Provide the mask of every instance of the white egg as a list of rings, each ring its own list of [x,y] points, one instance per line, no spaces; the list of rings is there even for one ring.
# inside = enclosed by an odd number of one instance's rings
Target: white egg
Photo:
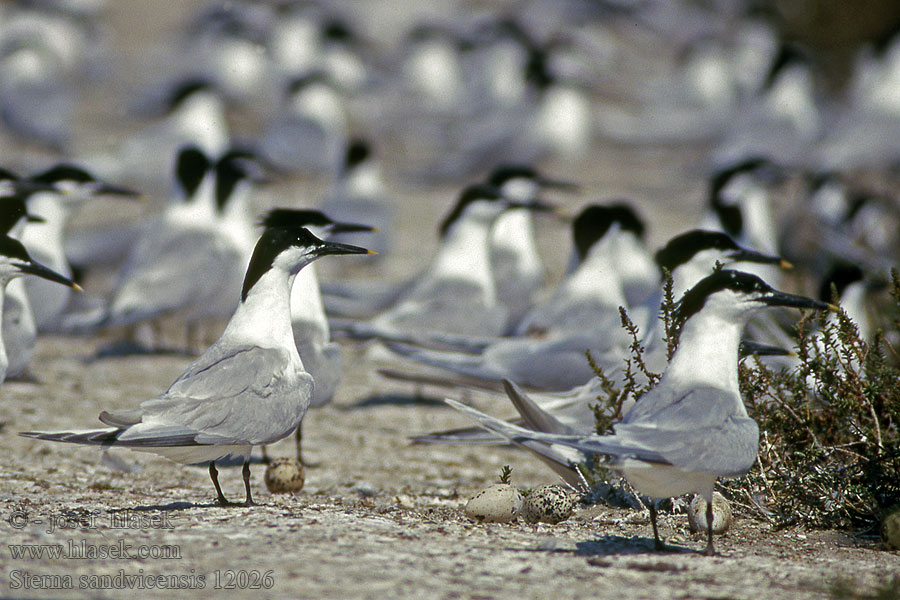
[[[519,490],[508,484],[495,484],[481,491],[468,501],[465,508],[465,515],[473,521],[487,523],[505,523],[515,520],[520,513],[523,503],[523,497]]]

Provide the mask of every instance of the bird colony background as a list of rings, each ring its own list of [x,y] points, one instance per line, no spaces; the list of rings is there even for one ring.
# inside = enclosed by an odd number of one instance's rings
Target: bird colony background
[[[900,260],[900,10],[895,2],[794,2],[618,0],[112,2],[101,0],[0,1],[0,167],[25,177],[64,163],[78,164],[100,180],[140,191],[140,203],[100,194],[72,206],[65,227],[65,252],[81,287],[57,321],[40,329],[32,359],[0,389],[0,595],[19,597],[120,597],[126,594],[211,596],[320,597],[698,597],[848,598],[897,597],[900,587],[896,513],[900,403],[897,396],[900,302],[891,272]],[[438,227],[465,185],[481,181],[500,163],[528,164],[549,178],[577,183],[578,191],[542,191],[568,218],[534,215],[534,235],[544,281],[532,301],[550,298],[572,262],[570,219],[589,203],[627,202],[646,222],[645,247],[652,252],[678,233],[701,226],[729,227],[727,219],[709,221],[716,174],[750,159],[765,159],[750,181],[753,208],[733,199],[745,227],[764,232],[772,246],[754,248],[786,258],[795,268],[779,273],[778,288],[856,307],[866,323],[834,324],[825,343],[811,338],[829,325],[806,316],[799,351],[796,330],[781,340],[800,357],[745,360],[740,374],[745,401],[761,428],[761,459],[747,477],[718,487],[733,504],[735,522],[716,542],[719,559],[693,553],[703,540],[688,527],[687,497],[661,505],[660,528],[674,552],[654,554],[647,511],[610,475],[617,492],[589,494],[562,523],[478,523],[465,516],[466,502],[502,476],[525,492],[560,479],[533,455],[502,445],[412,444],[410,437],[473,424],[441,401],[447,396],[503,418],[515,413],[496,379],[493,392],[385,377],[383,371],[454,377],[395,355],[379,343],[338,337],[344,362],[334,401],[308,413],[303,422],[305,481],[299,493],[270,493],[257,448],[251,468],[256,507],[220,507],[215,503],[206,468],[176,465],[154,455],[41,442],[16,436],[20,431],[94,428],[100,410],[126,410],[162,392],[222,331],[228,316],[186,323],[183,311],[123,327],[97,327],[92,318],[114,297],[124,260],[142,230],[173,201],[175,152],[188,142],[215,156],[232,147],[256,155],[250,220],[275,207],[320,208],[358,223],[377,218],[380,232],[352,238],[380,255],[324,260],[316,264],[328,308],[347,307],[348,298],[326,292],[349,288],[370,303],[424,271],[439,248]],[[353,139],[366,141],[372,170],[350,185],[344,156]],[[220,480],[228,498],[242,494],[238,469],[222,466]],[[859,294],[844,298],[842,281],[825,279],[837,267],[853,273]],[[271,458],[295,457],[292,436],[266,449]],[[211,289],[225,279],[212,266],[192,284]],[[198,88],[210,99],[184,108]],[[191,263],[192,248],[183,248],[180,262]]]

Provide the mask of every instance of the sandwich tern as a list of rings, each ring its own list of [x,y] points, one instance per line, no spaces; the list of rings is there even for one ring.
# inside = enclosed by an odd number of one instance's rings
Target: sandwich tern
[[[177,188],[175,201],[166,208],[160,220],[146,230],[134,247],[122,270],[119,284],[101,325],[121,327],[176,314],[181,315],[190,327],[209,318],[227,318],[238,304],[237,290],[253,248],[253,225],[248,204],[250,170],[247,164],[251,160],[242,151],[229,151],[213,163],[197,148],[189,147],[180,152],[176,166]]]
[[[358,338],[379,338],[405,341],[425,333],[460,335],[494,336],[502,334],[507,327],[508,311],[497,299],[496,288],[490,261],[489,247],[490,231],[497,217],[508,208],[524,205],[504,198],[496,188],[482,184],[467,187],[440,226],[442,240],[437,254],[429,267],[392,306],[367,322],[335,322],[332,326]],[[536,201],[526,205],[533,210],[551,210],[547,204]]]
[[[320,207],[330,217],[342,222],[357,223],[366,223],[377,229],[377,235],[371,237],[371,241],[366,243],[367,247],[377,252],[381,260],[389,249],[395,216],[395,210],[390,196],[385,186],[381,162],[369,142],[360,138],[349,140],[342,164],[333,185],[322,200]],[[348,231],[344,233],[336,233],[335,241],[347,243],[359,243],[360,236]]]
[[[265,230],[256,245],[246,273],[238,306],[221,337],[159,396],[142,402],[138,408],[116,412],[101,411],[100,420],[110,427],[86,431],[24,432],[19,435],[45,440],[103,446],[123,446],[139,451],[153,452],[175,461],[188,464],[207,463],[220,505],[229,504],[220,488],[215,461],[230,455],[244,458],[242,473],[246,494],[245,505],[252,505],[249,459],[253,445],[269,444],[288,436],[297,428],[308,408],[314,385],[299,356],[290,323],[290,291],[294,278],[301,269],[318,258],[330,254],[367,254],[368,249],[320,240],[304,228],[273,227]]]
[[[594,454],[604,454],[614,458],[613,466],[640,492],[654,498],[665,498],[695,491],[708,501],[707,520],[712,523],[712,494],[718,477],[737,477],[747,472],[756,460],[759,434],[757,423],[749,417],[742,401],[738,384],[738,347],[742,330],[751,314],[762,308],[776,306],[834,310],[832,305],[778,291],[753,274],[723,269],[703,279],[683,296],[678,305],[677,314],[682,326],[678,347],[658,384],[639,399],[610,435],[573,435],[537,432],[496,419],[449,398],[447,403],[478,421],[481,425],[516,443],[536,448],[559,445]],[[664,549],[657,531],[655,505],[650,503],[650,515],[657,549]],[[705,554],[715,554],[711,530],[709,530]]]
[[[544,281],[545,271],[537,249],[531,210],[524,208],[510,208],[498,217],[491,232],[491,265],[496,283],[498,299],[507,306],[511,323],[517,322],[528,308]],[[577,185],[565,181],[552,179],[543,175],[531,166],[523,164],[501,164],[493,169],[487,178],[486,183],[498,189],[505,198],[524,204],[534,201],[543,190],[553,189],[567,191],[577,191]]]
[[[536,429],[538,423],[556,422],[560,428],[567,427],[586,434],[593,428],[594,413],[591,407],[599,396],[606,394],[603,381],[591,373],[585,383],[572,387],[576,380],[569,381],[557,391],[532,391],[528,395],[519,387],[536,381],[535,372],[542,372],[545,367],[534,364],[531,369],[516,371],[508,367],[515,364],[511,360],[505,367],[506,374],[498,370],[492,382],[504,378],[503,388],[523,418]],[[656,253],[655,259],[660,268],[670,271],[673,281],[672,298],[679,298],[690,288],[712,272],[717,262],[727,265],[739,262],[781,263],[784,268],[789,265],[778,258],[740,247],[726,234],[715,231],[693,230],[675,236]],[[662,372],[666,365],[667,347],[662,342],[666,334],[661,330],[662,322],[653,310],[653,320],[649,321],[641,342],[645,345],[643,360],[651,372]],[[612,352],[603,353],[592,349],[592,357],[608,378],[618,385],[623,384],[624,368],[623,348]],[[486,438],[484,432],[477,435],[469,429],[440,432],[416,438],[420,441],[431,441],[451,443],[469,443],[474,439],[480,442],[500,442],[500,437]],[[759,355],[785,355],[784,349],[741,341],[740,356],[752,353]],[[577,485],[581,476],[565,462],[552,465],[571,485]],[[658,310],[662,301],[661,291],[653,302]],[[636,376],[638,385],[647,383],[639,372]],[[596,348],[597,342],[589,339],[587,348]],[[545,349],[536,353],[538,358],[547,355]],[[447,367],[446,361],[441,365],[431,362],[433,366]],[[567,456],[571,456],[571,449],[566,449]],[[587,364],[582,353],[582,363]],[[562,429],[549,430],[558,433]]]
[[[465,340],[463,335],[441,341],[437,336],[420,335],[415,342],[431,345],[441,342],[446,346],[455,346],[465,352],[440,351],[393,343],[388,346],[392,351],[420,363],[476,378],[497,381],[505,377],[527,386],[559,391],[590,382],[595,374],[583,355],[588,349],[599,366],[609,373],[621,373],[631,339],[622,327],[618,307],[625,306],[618,278],[616,240],[633,235],[628,230],[620,231],[616,225],[613,232],[602,236],[585,261],[560,286],[561,292],[523,321],[523,325],[543,325],[532,333],[541,333],[540,337],[526,335],[488,340],[481,338]],[[782,259],[742,248],[724,233],[693,230],[675,237],[657,253],[656,261],[673,274],[673,295],[677,298],[691,285],[710,273],[718,261],[729,263],[738,261],[780,265]],[[661,370],[665,363],[665,347],[659,319],[655,318],[662,299],[661,292],[644,306],[633,307],[633,319],[644,333],[642,342],[647,348],[646,360],[652,371]]]
[[[100,196],[113,196],[125,198],[138,197],[136,191],[99,180],[93,175],[75,164],[61,163],[28,178],[33,182],[50,187],[45,191],[38,191],[28,196],[29,211],[41,217],[41,223],[27,223],[19,238],[34,258],[68,277],[72,277],[72,270],[65,253],[64,238],[66,227],[72,215],[88,199]],[[27,279],[25,285],[38,331],[57,329],[69,301],[70,290],[45,280]]]
[[[330,329],[322,301],[315,265],[311,264],[298,273],[291,290],[291,321],[294,338],[300,356],[306,370],[313,378],[315,385],[310,401],[310,408],[320,408],[332,400],[341,378],[343,361],[340,346],[331,339]],[[280,208],[269,211],[260,222],[265,227],[284,226],[305,227],[320,238],[329,239],[336,234],[345,233],[373,231],[369,226],[334,221],[322,212],[317,210],[291,209]],[[302,457],[302,422],[296,433],[297,459],[307,466]],[[263,446],[264,459],[266,454]]]
[[[2,342],[7,352],[7,363],[6,377],[11,378],[23,375],[34,354],[37,336],[37,329],[23,278],[14,278],[6,285],[2,308]],[[49,188],[22,178],[7,170],[0,170],[0,233],[19,240],[26,222],[41,223],[43,219],[27,212],[26,199],[32,192]]]
[[[13,278],[29,274],[79,290],[79,286],[68,278],[61,274],[54,271],[31,258],[22,243],[4,234],[0,239],[0,296],[5,295],[6,286]],[[9,362],[6,345],[0,341],[0,382],[5,380]],[[0,307],[4,304],[0,297]],[[0,315],[0,322],[2,322],[2,315]]]

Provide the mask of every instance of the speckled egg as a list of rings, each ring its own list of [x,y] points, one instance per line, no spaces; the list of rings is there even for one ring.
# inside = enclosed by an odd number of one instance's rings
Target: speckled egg
[[[731,526],[733,519],[732,510],[729,502],[719,492],[714,492],[713,497],[713,534],[721,534],[727,531]],[[708,531],[706,514],[707,504],[706,500],[700,495],[695,495],[689,506],[688,515],[689,525],[692,532],[704,532]]]
[[[900,550],[900,505],[897,505],[888,511],[882,522],[881,531],[882,540],[889,549]]]
[[[542,522],[551,524],[555,524],[564,521],[570,517],[573,511],[577,496],[561,485],[555,484],[547,484],[535,488],[525,497],[521,513],[524,519],[530,523]]]
[[[509,484],[495,484],[479,492],[467,502],[465,509],[465,514],[471,520],[482,523],[503,523],[514,521],[518,516],[523,506],[523,497],[519,490]]]
[[[266,486],[269,491],[274,494],[299,492],[303,487],[305,480],[304,468],[300,462],[295,459],[289,458],[280,458],[272,461],[268,466],[265,473],[264,480]]]

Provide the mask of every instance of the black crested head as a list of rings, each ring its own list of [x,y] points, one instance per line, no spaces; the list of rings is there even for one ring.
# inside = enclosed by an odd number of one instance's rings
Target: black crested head
[[[865,208],[873,206],[878,202],[879,198],[877,194],[867,190],[859,189],[851,190],[848,200],[849,206],[843,221],[848,223],[852,222]]]
[[[361,139],[354,139],[349,144],[345,155],[344,168],[345,172],[352,170],[370,158],[371,154],[371,147],[367,142]]]
[[[317,226],[321,227],[333,224],[335,222],[322,212],[314,209],[298,209],[276,208],[266,213],[260,221],[260,225],[267,228],[272,227],[296,227]]]
[[[485,200],[488,201],[497,201],[502,199],[500,192],[496,187],[484,184],[475,184],[469,186],[462,191],[456,203],[453,208],[444,219],[439,228],[440,237],[444,237],[451,226],[461,217],[465,210],[472,202]]]
[[[329,41],[342,42],[346,43],[351,42],[355,39],[355,35],[345,22],[335,16],[325,23],[322,29],[322,34],[325,39]]]
[[[630,205],[625,202],[616,202],[606,205],[592,204],[583,209],[575,219],[572,224],[573,241],[580,260],[584,260],[593,245],[598,241],[602,239],[614,224],[618,224],[621,230],[631,232],[639,238],[643,238],[645,227],[644,223]]]
[[[242,300],[246,300],[248,292],[259,280],[263,275],[271,269],[277,257],[284,251],[293,246],[301,246],[314,247],[324,243],[303,227],[272,227],[264,230],[257,243],[252,254],[245,277],[242,290]]]
[[[0,234],[8,234],[11,229],[23,218],[27,216],[27,209],[25,199],[22,195],[15,195],[0,199]]]
[[[697,253],[710,249],[715,249],[723,252],[740,250],[740,246],[727,234],[717,231],[695,229],[678,235],[671,239],[664,247],[657,251],[655,259],[660,268],[664,268],[671,272],[679,266],[688,263]]]
[[[734,237],[739,237],[743,229],[743,218],[739,207],[726,203],[722,195],[724,189],[732,179],[741,174],[748,173],[765,166],[771,165],[771,161],[763,157],[751,157],[728,166],[718,171],[711,177],[709,202],[711,207],[717,214],[725,232]]]
[[[848,286],[856,282],[864,280],[864,272],[859,266],[848,262],[840,261],[834,263],[831,267],[823,280],[819,290],[819,299],[826,302],[832,302],[832,293],[831,286],[834,284],[838,297],[841,297]]]
[[[526,64],[525,71],[525,79],[539,91],[544,91],[556,82],[556,78],[549,68],[549,57],[546,51],[536,47],[532,47],[529,51],[529,57]]]
[[[79,183],[90,183],[98,181],[93,176],[81,167],[68,163],[60,163],[47,170],[30,177],[32,181],[43,184],[52,185],[64,181],[73,181]]]
[[[287,83],[286,90],[289,95],[293,95],[314,84],[320,83],[333,88],[335,84],[331,77],[326,71],[319,69],[314,69],[292,79]]]
[[[806,173],[804,178],[807,185],[808,194],[812,195],[831,183],[844,184],[841,174],[837,171],[829,170]]]
[[[32,263],[32,259],[23,245],[20,241],[3,234],[0,238],[0,255],[26,263]]]
[[[720,269],[707,276],[686,292],[677,305],[676,312],[676,319],[682,323],[701,310],[709,297],[719,291],[730,290],[741,293],[755,293],[761,295],[774,293],[774,289],[760,278],[751,274],[739,271],[727,269]]]
[[[510,38],[516,41],[524,48],[532,48],[536,45],[532,36],[526,31],[513,14],[501,15],[501,16],[493,22],[488,24],[489,29],[485,35],[496,38],[503,37]]]
[[[308,253],[313,259],[328,254],[366,254],[372,252],[360,247],[321,240],[306,229],[301,227],[269,227],[264,230],[257,243],[252,254],[245,277],[242,290],[242,301],[246,299],[249,292],[262,276],[272,268],[278,256],[292,247],[309,249]]]
[[[0,181],[19,181],[19,176],[13,172],[4,168],[0,167]]]
[[[188,98],[198,92],[213,89],[213,84],[207,79],[197,77],[187,79],[175,84],[171,90],[165,105],[165,112],[167,113],[172,111],[179,106]]]
[[[210,160],[202,150],[196,146],[191,145],[182,147],[176,158],[175,172],[177,180],[184,191],[187,197],[193,196],[196,192],[210,167]]]
[[[783,43],[780,47],[778,53],[772,63],[764,84],[764,88],[770,89],[780,75],[788,68],[794,65],[809,65],[811,61],[809,56],[803,48],[793,43]]]
[[[239,182],[252,176],[248,164],[259,159],[252,151],[241,149],[231,149],[222,155],[216,163],[216,182],[215,189],[217,210],[223,211]]]
[[[535,180],[539,178],[540,174],[531,165],[523,164],[505,163],[497,166],[492,170],[487,179],[488,184],[498,188],[510,180],[522,178]]]

